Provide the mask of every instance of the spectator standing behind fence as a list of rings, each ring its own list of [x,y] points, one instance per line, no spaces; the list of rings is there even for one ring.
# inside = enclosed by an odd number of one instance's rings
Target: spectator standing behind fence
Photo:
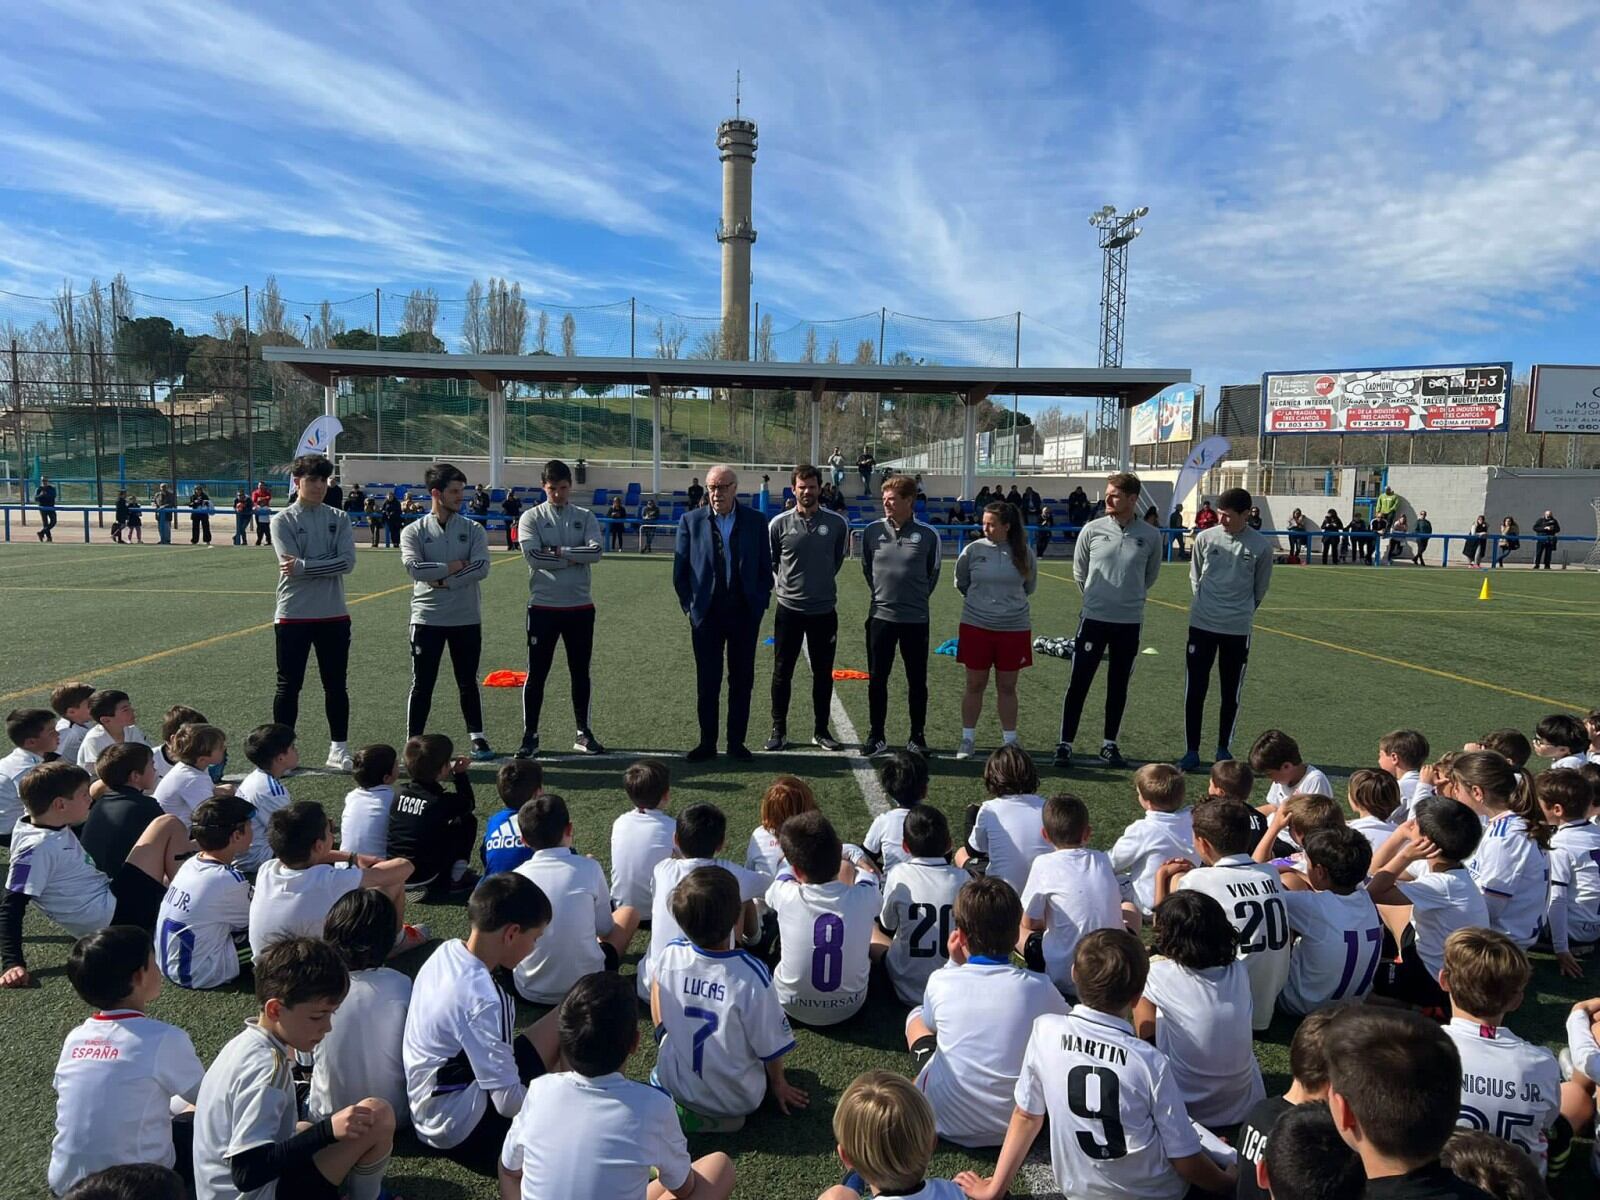
[[[1424,556],[1432,533],[1432,525],[1428,519],[1426,510],[1420,510],[1414,528],[1416,539],[1415,553],[1411,556],[1411,561],[1414,565],[1425,566]]]
[[[1386,562],[1392,564],[1396,558],[1407,553],[1406,536],[1409,531],[1407,518],[1404,513],[1397,513],[1388,530],[1388,544],[1386,556]]]
[[[1041,558],[1045,556],[1053,535],[1052,531],[1054,522],[1051,510],[1047,506],[1040,511],[1036,520],[1035,543],[1035,556]]]
[[[191,512],[191,544],[198,544],[203,540],[204,544],[209,547],[212,539],[210,524],[210,516],[213,509],[211,498],[203,485],[196,484],[189,501]]]
[[[41,477],[40,484],[34,494],[34,503],[39,509],[41,520],[41,529],[35,534],[38,541],[45,542],[53,542],[53,529],[57,522],[56,508],[57,492],[48,477]]]
[[[1183,511],[1181,507],[1175,506],[1169,515],[1167,527],[1171,543],[1171,554],[1174,559],[1181,559],[1185,554],[1184,532],[1186,528],[1184,522]]]
[[[700,507],[706,494],[705,488],[700,483],[697,477],[693,477],[686,493],[687,508],[691,511]]]
[[[1209,499],[1203,500],[1196,514],[1193,530],[1196,534],[1216,525],[1218,521],[1217,515]]]
[[[1373,557],[1374,539],[1370,536],[1366,520],[1362,512],[1356,511],[1352,515],[1346,530],[1350,548],[1350,560],[1354,563],[1359,561],[1371,564]]]
[[[861,479],[862,496],[870,495],[871,474],[876,464],[875,459],[869,448],[864,447],[857,461],[857,469]]]
[[[660,521],[660,508],[656,499],[652,497],[644,502],[640,514],[642,539],[643,543],[642,549],[643,553],[651,553],[654,531],[648,527],[650,523]]]
[[[522,500],[509,489],[501,507],[506,520],[506,549],[515,550],[519,548],[519,533],[518,524],[522,510]],[[485,515],[487,512],[487,503],[485,504]],[[488,527],[485,521],[486,533]]]
[[[623,540],[626,524],[627,513],[621,495],[612,497],[607,515],[609,521],[608,534],[610,550],[621,551],[623,547]]]
[[[382,506],[382,516],[384,527],[386,547],[392,548],[398,545],[403,521],[403,505],[397,494],[391,493]]]
[[[1401,497],[1394,492],[1387,484],[1376,501],[1375,508],[1376,517],[1384,519],[1386,528],[1392,524],[1394,516],[1399,512]]]
[[[271,544],[272,491],[265,481],[258,481],[257,487],[251,496],[253,502],[256,521],[256,545]]]
[[[1310,524],[1300,508],[1295,508],[1287,522],[1289,558],[1293,561],[1303,561],[1309,563],[1312,539],[1309,532]]]
[[[344,490],[335,477],[330,480],[324,502],[327,506],[345,512],[344,501]]]
[[[828,460],[828,464],[831,469],[831,481],[835,489],[842,487],[845,476],[845,461],[838,446],[835,446]]]
[[[1500,539],[1492,560],[1495,567],[1503,566],[1512,554],[1520,548],[1519,526],[1514,517],[1508,514],[1503,520],[1500,529]]]
[[[1329,508],[1322,520],[1320,527],[1323,534],[1322,565],[1329,565],[1331,559],[1336,566],[1341,559],[1341,535],[1345,527],[1335,508]]]
[[[244,546],[248,544],[248,535],[253,516],[253,505],[244,488],[240,487],[236,492],[232,505],[235,516],[235,529],[231,543],[236,546]]]
[[[176,503],[176,495],[167,483],[163,483],[158,486],[153,501],[155,507],[159,540],[160,544],[171,544],[171,535],[172,511]]]
[[[127,514],[126,533],[130,533],[135,541],[142,545],[142,506],[137,494],[129,496]]]
[[[372,549],[378,547],[383,525],[381,504],[375,495],[370,495],[365,500],[364,511],[369,533],[369,544]]]
[[[1557,544],[1557,537],[1562,529],[1559,523],[1554,517],[1552,510],[1545,510],[1542,516],[1533,524],[1532,531],[1538,538],[1535,551],[1534,570],[1542,566],[1547,570],[1551,569],[1553,553]]]
[[[114,518],[111,533],[113,541],[120,544],[123,540],[123,531],[127,523],[127,490],[119,490],[114,506]]]
[[[1263,525],[1262,517],[1258,506],[1251,506],[1246,521],[1247,526],[1253,530],[1259,531]],[[1292,553],[1292,537],[1291,539],[1291,555]],[[1294,510],[1298,514],[1299,510]]]
[[[345,496],[341,507],[346,513],[353,527],[357,523],[357,519],[364,511],[366,496],[360,485],[356,483]]]
[[[1469,566],[1480,567],[1488,545],[1488,527],[1485,515],[1481,514],[1475,520],[1470,536],[1464,541],[1463,554]]]

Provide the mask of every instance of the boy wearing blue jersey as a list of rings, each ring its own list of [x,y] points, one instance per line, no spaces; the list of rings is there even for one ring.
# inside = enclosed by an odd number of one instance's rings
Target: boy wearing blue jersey
[[[496,775],[496,788],[503,805],[502,809],[488,819],[480,849],[485,876],[514,870],[532,857],[533,849],[524,842],[517,818],[522,806],[543,792],[543,769],[537,761],[530,759],[516,759],[503,764]]]
[[[769,1091],[780,1112],[786,1114],[809,1103],[807,1093],[786,1081],[782,1059],[796,1044],[766,966],[749,953],[735,948],[731,931],[739,919],[742,903],[738,881],[722,866],[696,867],[671,893],[672,915],[684,934],[658,950],[651,992],[651,1012],[659,1048],[654,1080],[678,1101],[680,1118],[688,1132],[727,1132],[739,1129]]]

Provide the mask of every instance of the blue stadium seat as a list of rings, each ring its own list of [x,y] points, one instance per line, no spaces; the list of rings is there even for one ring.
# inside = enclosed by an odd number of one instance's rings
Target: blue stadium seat
[[[609,505],[609,490],[602,487],[597,487],[594,492],[592,506],[597,509]]]
[[[632,482],[627,486],[624,503],[630,506],[640,503],[642,495],[642,485],[637,482]]]

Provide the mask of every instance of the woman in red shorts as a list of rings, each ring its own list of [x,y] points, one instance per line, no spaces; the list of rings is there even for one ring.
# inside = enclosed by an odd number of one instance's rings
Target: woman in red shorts
[[[966,669],[966,683],[962,701],[962,733],[956,759],[966,759],[974,753],[976,728],[992,668],[995,680],[997,708],[1005,744],[1015,744],[1018,706],[1016,687],[1018,671],[1032,664],[1030,597],[1037,585],[1037,564],[1018,509],[1009,503],[997,502],[986,505],[981,516],[983,536],[964,547],[956,563],[955,582],[964,599],[959,633],[957,659]]]

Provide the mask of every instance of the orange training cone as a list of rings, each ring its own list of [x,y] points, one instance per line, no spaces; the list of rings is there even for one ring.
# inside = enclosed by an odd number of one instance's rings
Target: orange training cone
[[[1489,578],[1485,576],[1482,583],[1478,597],[1478,601],[1491,601],[1491,595]]]

